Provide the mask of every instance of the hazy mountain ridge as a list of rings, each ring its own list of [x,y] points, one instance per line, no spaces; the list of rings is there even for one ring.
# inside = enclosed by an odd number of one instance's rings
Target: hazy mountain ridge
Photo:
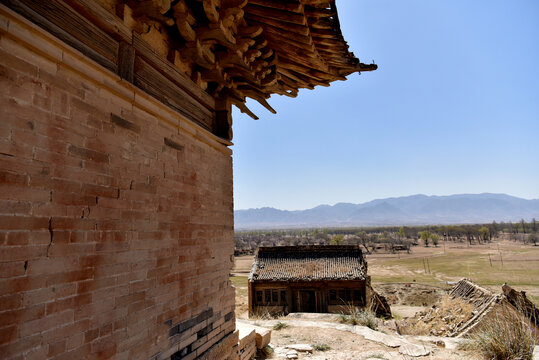
[[[235,210],[235,229],[332,226],[367,226],[394,225],[486,223],[494,221],[518,221],[523,218],[529,220],[534,217],[539,219],[539,199],[528,200],[504,194],[485,194],[464,194],[444,196],[436,196],[416,195],[393,198],[379,199],[360,204],[340,203],[333,205],[320,205],[311,209],[290,211],[266,207],[257,209]]]

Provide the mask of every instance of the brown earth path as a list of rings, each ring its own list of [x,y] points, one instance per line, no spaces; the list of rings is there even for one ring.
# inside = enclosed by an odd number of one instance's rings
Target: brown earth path
[[[446,359],[450,360],[465,359],[475,360],[479,358],[470,353],[457,349],[458,340],[446,338],[411,336],[400,336],[393,332],[387,327],[382,327],[380,331],[375,331],[363,326],[356,326],[341,324],[335,321],[335,315],[323,317],[317,315],[315,319],[301,319],[286,317],[276,320],[257,320],[248,322],[271,329],[280,321],[288,326],[278,331],[273,330],[271,343],[276,350],[270,359],[285,359],[286,350],[282,348],[292,344],[327,345],[331,348],[326,351],[314,351],[313,354],[299,353],[299,359],[323,359],[330,360],[357,359],[361,360],[372,359],[400,360],[421,359]],[[409,354],[399,352],[405,346],[429,353],[427,355],[414,357]],[[434,343],[442,341],[446,347],[439,347]]]

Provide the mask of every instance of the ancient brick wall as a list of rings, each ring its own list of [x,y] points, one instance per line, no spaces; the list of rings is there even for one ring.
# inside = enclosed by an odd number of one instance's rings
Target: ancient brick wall
[[[233,221],[231,152],[223,141],[184,120],[181,116],[4,7],[0,8],[0,359],[101,359],[228,358],[237,342],[234,323],[234,291],[227,278],[233,252]]]

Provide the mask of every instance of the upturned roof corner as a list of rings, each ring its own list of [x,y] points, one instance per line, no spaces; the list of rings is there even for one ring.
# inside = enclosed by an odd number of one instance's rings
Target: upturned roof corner
[[[361,63],[349,49],[341,33],[335,0],[126,0],[125,4],[131,17],[139,26],[141,32],[149,32],[148,27],[155,21],[168,33],[168,58],[196,82],[202,89],[215,98],[226,96],[243,112],[256,119],[258,118],[245,105],[246,98],[252,98],[274,114],[274,109],[266,101],[273,94],[296,97],[300,88],[313,89],[316,85],[327,86],[335,80],[343,80],[352,73],[377,70],[377,65]]]

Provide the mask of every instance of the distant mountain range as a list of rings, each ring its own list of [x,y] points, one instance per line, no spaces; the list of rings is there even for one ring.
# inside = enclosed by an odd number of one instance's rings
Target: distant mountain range
[[[340,203],[333,205],[321,205],[308,210],[287,211],[268,207],[235,211],[235,228],[239,230],[244,229],[317,227],[334,227],[402,225],[445,224],[487,223],[494,221],[518,221],[523,218],[529,221],[533,218],[539,219],[539,199],[528,200],[503,194],[484,194],[468,194],[444,196],[437,196],[415,195],[403,197],[380,199],[360,204]]]

